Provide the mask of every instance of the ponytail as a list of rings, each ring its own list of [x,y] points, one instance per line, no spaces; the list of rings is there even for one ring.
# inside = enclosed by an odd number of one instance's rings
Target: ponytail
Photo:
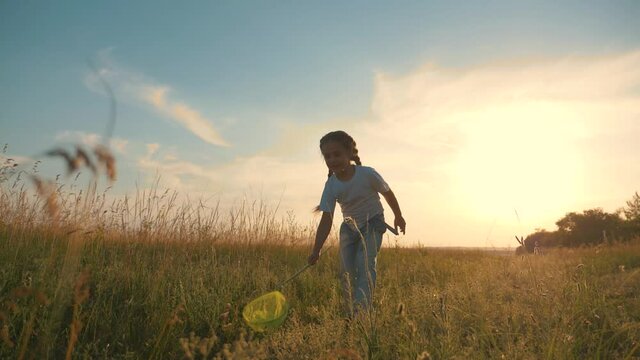
[[[362,165],[360,158],[358,155],[358,149],[356,148],[356,144],[354,140],[353,144],[352,153],[353,154],[351,160],[355,162],[358,165]]]

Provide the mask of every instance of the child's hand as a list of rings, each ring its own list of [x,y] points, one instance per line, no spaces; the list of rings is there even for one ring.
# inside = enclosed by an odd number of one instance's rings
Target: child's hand
[[[395,217],[394,224],[395,229],[397,230],[398,228],[399,227],[403,234],[405,234],[406,224],[406,223],[403,217],[401,216],[397,216],[399,217]]]
[[[308,260],[308,264],[311,265],[315,265],[319,259],[320,254],[319,253],[319,252],[314,251],[309,255]]]

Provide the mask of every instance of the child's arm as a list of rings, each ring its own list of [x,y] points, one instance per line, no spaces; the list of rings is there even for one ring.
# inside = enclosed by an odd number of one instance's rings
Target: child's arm
[[[405,235],[406,223],[403,217],[397,199],[391,189],[387,192],[381,193],[391,208],[393,212],[395,217],[394,222],[394,227],[397,231],[398,226]]]
[[[328,236],[330,232],[332,225],[332,214],[328,212],[323,212],[320,222],[317,229],[316,235],[315,242],[312,252],[308,258],[308,264],[313,265],[318,261],[322,247]]]

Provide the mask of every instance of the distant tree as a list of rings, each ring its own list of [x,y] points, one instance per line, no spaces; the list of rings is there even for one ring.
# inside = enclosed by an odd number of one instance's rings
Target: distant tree
[[[518,239],[521,245],[520,251],[532,252],[536,245],[545,248],[559,246],[567,246],[571,247],[583,245],[595,245],[603,242],[624,241],[640,237],[640,194],[635,192],[633,198],[626,202],[626,207],[622,207],[613,213],[604,212],[601,208],[586,210],[581,213],[571,212],[556,222],[559,230],[551,232],[541,229],[536,229],[534,233],[528,235],[524,240]]]
[[[551,232],[544,229],[537,229],[534,233],[530,234],[525,238],[524,242],[526,247],[531,249],[532,252],[535,247],[537,242],[539,246],[545,248],[552,247],[556,247],[562,245],[561,237],[557,231]]]
[[[625,216],[626,220],[633,222],[637,222],[640,223],[640,195],[636,191],[632,199],[626,202],[627,207],[622,210]]]
[[[625,218],[622,231],[623,233],[623,238],[627,239],[631,239],[635,237],[640,237],[640,195],[636,191],[632,199],[626,202],[627,206],[621,209],[621,212],[624,214]]]
[[[607,213],[599,208],[586,210],[581,214],[573,212],[566,214],[563,218],[556,222],[559,229],[558,231],[565,246],[592,245],[598,244],[604,241],[613,239],[620,235],[623,220],[618,213]]]

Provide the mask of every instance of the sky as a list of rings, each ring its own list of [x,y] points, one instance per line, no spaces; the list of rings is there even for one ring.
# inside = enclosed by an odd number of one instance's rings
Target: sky
[[[375,167],[395,192],[407,223],[407,235],[387,238],[386,243],[403,245],[492,247],[517,246],[514,235],[525,235],[539,229],[556,230],[555,222],[567,213],[599,207],[612,213],[640,190],[640,164],[637,160],[640,124],[640,3],[636,1],[583,1],[216,1],[0,2],[0,145],[9,144],[3,156],[26,162],[52,147],[103,142],[109,117],[109,100],[99,79],[108,82],[117,100],[117,117],[110,143],[117,160],[119,178],[109,193],[115,197],[151,187],[159,176],[161,187],[176,190],[186,199],[205,199],[233,207],[245,199],[262,201],[305,225],[317,220],[310,210],[318,204],[327,172],[318,147],[320,137],[331,130],[344,129],[355,139],[363,165]],[[58,165],[47,159],[42,171],[55,172]],[[385,203],[387,222],[393,223],[393,215]]]

